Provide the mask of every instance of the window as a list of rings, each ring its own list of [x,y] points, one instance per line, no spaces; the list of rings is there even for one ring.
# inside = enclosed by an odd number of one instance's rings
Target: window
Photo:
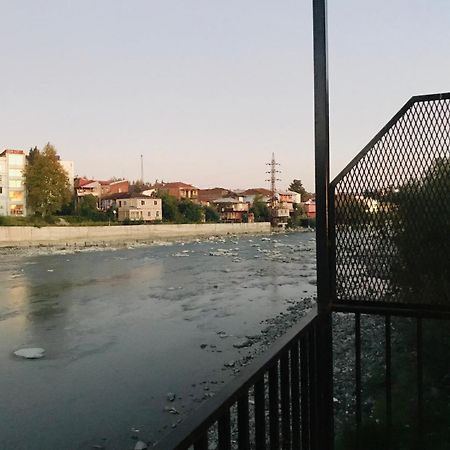
[[[141,200],[141,205],[145,205],[145,200]]]
[[[13,177],[20,178],[22,177],[22,170],[20,169],[9,169],[9,177]]]
[[[148,211],[148,216],[151,217],[151,211]]]
[[[158,203],[158,201],[156,200],[154,200],[154,205],[157,205]]]
[[[22,166],[24,163],[24,155],[14,154],[10,154],[8,155],[9,165],[18,166]]]
[[[10,205],[10,215],[23,215],[23,205]]]
[[[122,201],[118,200],[120,201],[117,203],[119,203],[119,207],[123,206],[122,205]]]
[[[159,217],[159,211],[156,211],[156,217]]]
[[[123,205],[126,206],[127,204],[127,202],[125,201],[123,201]]]
[[[9,187],[12,188],[19,188],[23,187],[22,182],[22,180],[12,179],[13,180],[9,180]]]
[[[23,201],[24,197],[24,193],[20,191],[10,191],[9,194],[9,200],[12,201]]]

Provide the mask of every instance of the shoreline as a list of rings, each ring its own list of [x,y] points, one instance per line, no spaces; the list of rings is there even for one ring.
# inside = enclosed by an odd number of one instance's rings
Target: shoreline
[[[238,223],[198,224],[172,224],[107,226],[98,227],[52,226],[40,228],[34,227],[0,227],[0,248],[57,247],[73,247],[78,248],[120,245],[124,246],[139,243],[153,244],[163,241],[171,241],[202,238],[213,236],[270,234],[272,230],[269,222],[246,224]]]
[[[70,242],[66,243],[58,242],[53,242],[44,244],[39,243],[32,245],[28,245],[24,243],[20,245],[4,245],[0,241],[0,256],[6,256],[10,255],[21,256],[41,256],[63,254],[69,254],[89,252],[115,251],[126,249],[132,249],[156,246],[169,246],[179,244],[186,244],[194,242],[207,241],[215,242],[226,237],[275,235],[283,233],[302,233],[314,231],[307,228],[300,228],[292,230],[281,229],[271,229],[266,232],[254,232],[200,235],[176,236],[166,238],[144,239],[126,239],[104,240],[85,242]]]

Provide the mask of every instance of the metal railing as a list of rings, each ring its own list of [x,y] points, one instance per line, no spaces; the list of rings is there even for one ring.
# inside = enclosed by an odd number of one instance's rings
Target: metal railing
[[[157,448],[162,449],[184,450],[192,447],[196,450],[204,450],[211,448],[226,450],[237,448],[241,450],[254,449],[317,449],[320,420],[317,409],[317,344],[316,333],[319,319],[316,311],[312,311],[282,337],[258,360],[248,367],[213,398],[184,422],[179,425],[178,429],[158,444]]]
[[[330,209],[334,265],[330,273],[336,277],[331,282],[334,290],[333,301],[336,305],[353,304],[370,306],[379,305],[396,308],[410,307],[443,311],[450,305],[450,237],[450,93],[439,94],[412,97],[404,106],[337,177],[330,185]]]
[[[330,311],[324,305],[304,318],[281,338],[258,360],[243,370],[241,374],[158,445],[159,449],[180,450],[192,447],[196,450],[217,449],[330,450],[334,446],[321,436],[334,423],[335,449],[364,449],[370,441],[376,448],[395,449],[424,448],[425,441],[443,449],[450,438],[450,379],[444,343],[449,341],[450,295],[450,145],[450,93],[412,98],[329,186],[329,227],[330,237],[328,279],[322,277],[323,291],[330,291]],[[410,257],[409,246],[430,265],[419,270]],[[437,232],[439,242],[430,248],[424,247]],[[334,412],[327,404],[330,391],[334,397]],[[425,199],[430,202],[420,210],[414,206]],[[334,358],[334,368],[329,365],[332,351]],[[440,205],[439,216],[429,205],[435,209]]]
[[[335,407],[335,448],[348,450],[370,448],[405,450],[429,448],[446,449],[450,439],[450,389],[448,377],[450,358],[446,349],[450,335],[449,318],[425,318],[419,310],[414,317],[380,312],[376,314],[363,314],[359,312],[340,314],[334,319],[340,324],[334,328],[335,350],[334,385]],[[348,345],[341,346],[346,339]]]

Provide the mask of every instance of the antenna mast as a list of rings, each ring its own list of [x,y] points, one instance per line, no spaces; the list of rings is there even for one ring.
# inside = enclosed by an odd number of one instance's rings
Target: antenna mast
[[[141,181],[143,185],[144,182],[143,166],[143,156],[141,153],[140,157],[141,161]]]
[[[275,205],[275,202],[276,184],[277,181],[281,181],[281,179],[277,178],[277,174],[281,172],[275,168],[280,165],[280,164],[276,162],[274,153],[272,153],[272,159],[270,163],[266,163],[266,165],[270,166],[270,170],[265,173],[270,174],[270,178],[266,180],[270,182],[271,199],[271,203],[272,209]]]

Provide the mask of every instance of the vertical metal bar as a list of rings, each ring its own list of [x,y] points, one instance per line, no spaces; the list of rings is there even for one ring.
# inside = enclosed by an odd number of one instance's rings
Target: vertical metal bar
[[[247,392],[239,398],[238,403],[238,446],[239,450],[249,450],[250,446],[249,437],[249,411],[248,392]]]
[[[355,313],[355,417],[356,427],[357,447],[360,448],[360,438],[359,440],[361,425],[362,418],[361,401],[361,334],[360,317],[360,313]]]
[[[328,312],[330,304],[328,246],[328,196],[329,174],[329,111],[328,88],[327,49],[327,25],[326,0],[313,0],[314,78],[314,108],[315,130],[315,170],[316,202],[316,236],[317,258],[317,299],[319,312]]]
[[[306,335],[301,337],[300,344],[300,372],[301,376],[300,380],[301,396],[301,428],[302,450],[310,450],[310,434],[309,405],[310,401],[309,388],[309,382],[308,378],[309,372],[309,365],[308,336]]]
[[[228,410],[227,413],[220,417],[218,421],[218,450],[231,450],[231,428],[230,413]]]
[[[290,399],[290,388],[289,365],[289,355],[287,351],[285,351],[280,360],[280,372],[281,410],[281,429],[282,443],[281,448],[284,450],[290,450],[291,446]]]
[[[418,317],[416,325],[417,333],[417,395],[418,393],[417,402],[417,448],[423,448],[424,439],[423,438],[424,429],[423,422],[423,355],[423,327],[422,318]]]
[[[331,308],[332,292],[331,288],[330,267],[329,202],[329,105],[328,82],[327,53],[327,11],[326,0],[313,0],[313,38],[314,72],[314,110],[315,132],[315,165],[316,211],[317,285],[317,300],[319,315],[325,317],[319,322],[316,335],[320,351],[317,355],[317,382],[319,386],[317,400],[317,409],[320,422],[320,433],[315,433],[319,450],[329,450],[333,448],[333,380],[332,361]]]
[[[207,429],[195,442],[193,446],[194,448],[194,450],[208,450],[208,436]]]
[[[258,449],[265,450],[266,446],[265,419],[265,392],[264,375],[259,381],[255,383],[254,388],[254,396],[255,404],[254,402],[255,418],[255,448]]]
[[[385,446],[387,450],[391,449],[392,422],[392,387],[391,364],[391,319],[390,315],[386,315],[385,320],[385,363],[386,371],[385,376],[386,382],[385,386],[386,390],[386,444]]]
[[[308,377],[309,381],[309,391],[310,399],[309,403],[310,435],[310,446],[311,450],[321,450],[321,448],[318,444],[318,415],[317,370],[317,360],[316,356],[317,352],[315,329],[312,329],[309,333],[309,344],[308,348],[309,356],[309,363],[308,367],[309,371]]]
[[[274,364],[269,370],[269,427],[270,449],[273,450],[279,450],[279,411],[278,378],[278,364]]]
[[[299,348],[297,340],[290,349],[290,356],[291,398],[292,424],[292,448],[295,450],[300,448],[300,393],[299,362]]]

